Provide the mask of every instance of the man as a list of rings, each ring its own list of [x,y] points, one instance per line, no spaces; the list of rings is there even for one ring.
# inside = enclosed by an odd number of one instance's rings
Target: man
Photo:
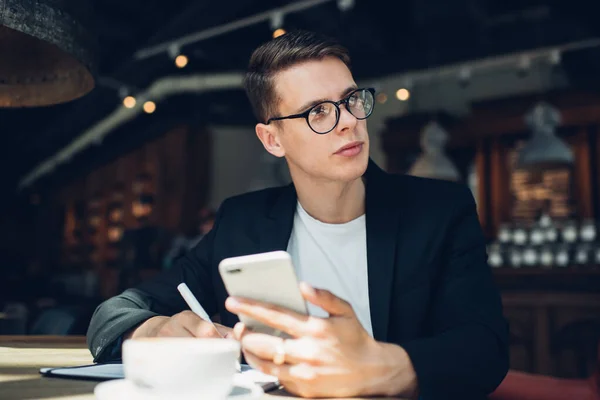
[[[238,196],[225,201],[219,209],[213,229],[195,249],[166,274],[105,302],[95,312],[88,335],[89,346],[97,362],[119,356],[120,341],[130,337],[161,336],[218,336],[214,330],[187,309],[175,286],[184,280],[210,314],[219,314],[224,325],[220,333],[240,339],[246,360],[252,365],[278,377],[288,391],[307,397],[394,396],[428,399],[482,399],[500,383],[508,369],[507,331],[500,300],[486,257],[485,245],[472,196],[466,187],[454,183],[386,174],[369,160],[369,142],[366,120],[374,108],[373,90],[358,88],[349,69],[349,56],[345,49],[333,41],[308,32],[289,33],[259,47],[252,56],[245,82],[246,90],[259,122],[255,132],[268,152],[287,161],[294,184]],[[223,258],[286,249],[292,256],[311,314],[310,318],[271,306],[228,297],[216,267]],[[235,315],[244,313],[292,335],[290,340],[246,331]]]

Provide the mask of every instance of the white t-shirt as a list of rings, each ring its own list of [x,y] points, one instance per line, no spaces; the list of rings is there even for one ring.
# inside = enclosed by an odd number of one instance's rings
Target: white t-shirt
[[[315,287],[328,290],[338,297],[350,303],[360,322],[366,331],[373,337],[370,312],[368,280],[365,215],[346,223],[340,224],[329,224],[318,221],[309,215],[298,202],[292,230],[287,249],[291,256],[299,279],[308,283]],[[321,308],[308,303],[308,310],[311,316],[328,317],[327,313]]]

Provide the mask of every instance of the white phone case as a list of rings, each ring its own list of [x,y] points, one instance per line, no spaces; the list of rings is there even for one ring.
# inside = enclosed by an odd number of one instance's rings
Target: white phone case
[[[230,296],[247,298],[276,305],[304,315],[308,314],[306,303],[299,289],[298,282],[290,255],[284,251],[271,252],[223,259],[219,265],[219,271],[225,286]],[[253,331],[283,337],[289,336],[272,328],[244,315],[239,315],[240,320]]]

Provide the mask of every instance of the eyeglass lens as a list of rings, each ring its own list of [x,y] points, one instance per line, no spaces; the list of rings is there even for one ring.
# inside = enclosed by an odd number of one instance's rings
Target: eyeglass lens
[[[314,106],[311,110],[308,117],[308,123],[313,130],[319,133],[325,133],[334,129],[338,121],[339,113],[339,108],[331,102],[324,102]],[[348,99],[346,105],[349,112],[358,119],[364,119],[369,116],[373,108],[374,101],[372,93],[367,89],[355,91]]]

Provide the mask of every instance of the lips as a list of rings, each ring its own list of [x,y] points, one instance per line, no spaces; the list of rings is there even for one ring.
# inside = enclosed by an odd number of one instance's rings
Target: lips
[[[347,156],[348,157],[356,155],[362,150],[363,142],[357,141],[348,144],[338,149],[335,153],[337,155]]]

